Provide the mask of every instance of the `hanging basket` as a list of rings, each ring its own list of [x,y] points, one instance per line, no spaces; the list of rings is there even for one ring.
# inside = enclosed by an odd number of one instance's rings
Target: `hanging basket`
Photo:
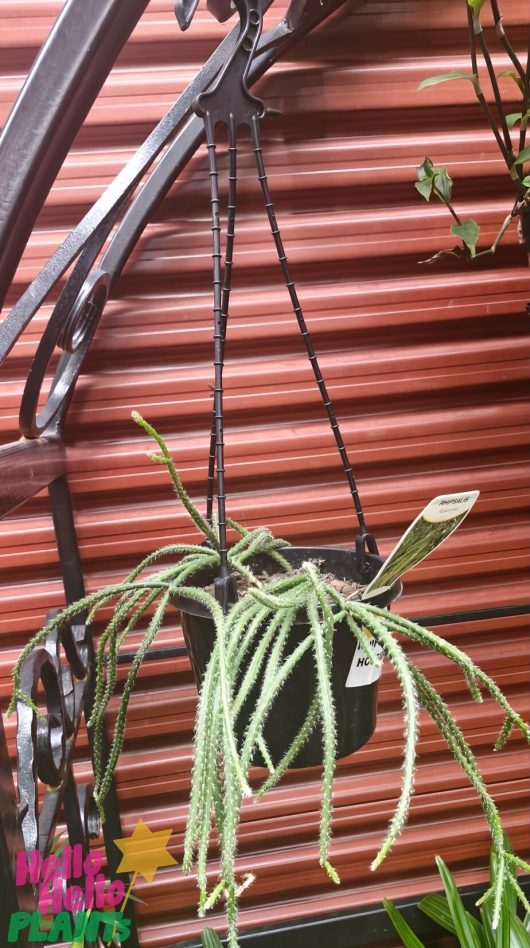
[[[335,627],[333,642],[332,687],[335,706],[337,731],[336,759],[347,757],[366,743],[375,729],[379,670],[368,662],[347,625],[343,623]],[[308,652],[302,657],[276,698],[264,728],[264,739],[273,762],[280,761],[307,718],[317,685],[313,656]],[[180,610],[184,634],[197,686],[199,690],[215,641],[214,623],[206,607],[183,597],[174,597],[174,605]],[[308,560],[318,561],[321,573],[330,573],[341,580],[359,582],[356,553],[350,550],[320,547],[287,547],[280,552],[296,569]],[[322,731],[317,725],[312,735],[293,762],[292,767],[300,768],[322,765]],[[239,739],[243,738],[246,722],[259,694],[260,684],[259,679],[243,706],[236,723],[236,732]],[[286,649],[288,655],[308,635],[306,616],[292,626]],[[371,603],[386,608],[401,594],[402,586],[398,580],[390,589],[371,599]],[[278,565],[268,557],[261,557],[247,564],[255,571],[274,574]],[[369,580],[375,576],[383,561],[378,555],[365,554]],[[196,577],[194,585],[206,587],[213,582],[213,575],[202,574]],[[257,751],[252,762],[257,766],[265,766]]]
[[[207,481],[206,520],[212,526],[215,512],[219,568],[217,576],[193,577],[194,586],[210,586],[223,613],[229,609],[232,579],[228,553],[224,440],[224,399],[223,376],[229,319],[237,204],[238,128],[247,126],[263,203],[282,276],[336,446],[351,497],[359,529],[356,552],[331,548],[286,548],[284,556],[296,569],[309,559],[318,559],[322,570],[346,581],[368,581],[376,575],[381,563],[374,538],[367,528],[353,470],[306,321],[282,240],[266,172],[259,125],[271,109],[247,89],[248,70],[262,26],[262,13],[253,0],[234,0],[241,18],[240,42],[211,87],[195,99],[194,110],[203,120],[207,150],[210,188],[214,346],[213,360],[214,380]],[[378,670],[374,664],[360,673],[367,659],[362,648],[356,654],[357,640],[347,625],[334,627],[334,652],[331,672],[336,722],[336,758],[346,757],[367,742],[375,727]],[[280,763],[309,716],[317,685],[317,676],[312,653],[305,652],[277,693],[261,734],[272,763]],[[206,608],[194,600],[174,598],[181,611],[184,634],[199,689],[215,642],[215,625]],[[222,239],[216,129],[224,124],[228,138],[228,190],[225,233]],[[292,763],[294,767],[311,767],[323,763],[323,735],[317,726]],[[259,679],[246,697],[235,722],[236,739],[242,746],[248,721],[260,695],[263,678]],[[295,651],[310,636],[306,613],[300,613],[300,620],[291,627],[284,656]],[[399,595],[402,587],[398,582],[374,602],[385,608]],[[272,575],[277,572],[277,563],[265,560],[247,564]],[[258,766],[265,763],[255,750],[252,762]],[[244,679],[246,668],[240,668],[241,678],[235,682],[235,692]],[[358,676],[353,663],[359,661]]]

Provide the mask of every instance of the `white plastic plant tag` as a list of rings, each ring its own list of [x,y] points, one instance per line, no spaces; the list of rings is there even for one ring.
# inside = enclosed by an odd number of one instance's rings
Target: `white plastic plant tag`
[[[471,510],[479,495],[479,490],[441,495],[431,500],[409,527],[398,542],[377,574],[363,592],[362,599],[366,600],[389,589],[396,580],[426,557],[452,534]]]
[[[381,675],[382,667],[373,664],[358,643],[356,648],[345,686],[347,688],[359,687],[364,685],[368,685],[378,680]],[[375,639],[371,638],[369,643],[377,658],[382,661],[384,654],[383,649]]]

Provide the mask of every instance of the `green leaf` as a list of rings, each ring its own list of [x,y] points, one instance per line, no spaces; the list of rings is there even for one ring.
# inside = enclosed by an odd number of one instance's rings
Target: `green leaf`
[[[61,843],[61,838],[62,834],[61,834],[54,836],[50,849],[50,854],[56,855],[55,854],[57,849],[60,847]]]
[[[515,913],[512,913],[510,917],[511,921],[510,930],[510,948],[528,948],[530,942],[527,929]]]
[[[527,912],[523,920],[523,927],[524,927],[526,931],[530,932],[530,912]]]
[[[452,194],[453,181],[445,167],[434,168],[435,174],[434,186],[437,191],[441,195],[445,202],[450,202]]]
[[[426,156],[421,165],[417,166],[416,170],[416,174],[419,181],[428,180],[432,179],[434,174],[434,168],[433,163],[431,159]]]
[[[495,948],[510,948],[510,913],[507,905],[504,898],[501,905],[501,909],[499,923],[495,932]]]
[[[522,150],[516,158],[514,163],[516,166],[524,163],[530,159],[530,146],[528,146]]]
[[[517,896],[515,891],[507,878],[505,878],[504,881],[502,898],[505,905],[507,906],[509,914],[517,915]],[[508,853],[512,853],[512,847],[508,835],[503,831],[504,850]],[[491,878],[491,882],[493,882],[495,878]]]
[[[88,908],[84,921],[82,933],[78,937],[73,940],[71,944],[71,948],[84,948],[85,944],[85,935],[86,929],[92,910]]]
[[[434,177],[434,170],[432,161],[427,156],[421,165],[417,166],[416,171],[417,180],[415,186],[419,193],[429,202],[432,192]]]
[[[526,187],[530,187],[530,175],[526,175],[522,180],[522,185]]]
[[[424,944],[419,940],[401,914],[390,900],[383,899],[383,904],[396,931],[401,938],[405,948],[425,948]]]
[[[448,905],[447,898],[439,894],[433,894],[423,898],[418,904],[418,908],[443,928],[455,935],[456,930],[454,924]]]
[[[500,72],[499,71],[498,76],[504,76],[512,78],[517,85],[520,91],[524,93],[524,89],[522,81],[519,75],[513,70],[504,70]]]
[[[475,220],[471,219],[467,219],[460,225],[456,224],[451,226],[450,230],[453,235],[460,237],[468,248],[472,257],[476,256],[476,245],[479,237],[480,229]]]
[[[143,900],[131,892],[128,897],[128,899],[144,905],[148,903],[144,900]]]
[[[430,159],[426,157],[421,165],[417,166],[416,173],[418,180],[415,185],[420,194],[428,201],[430,198],[434,189],[438,196],[446,203],[451,200],[453,182],[446,168],[444,167],[435,167]]]
[[[65,831],[62,831],[54,836],[50,850],[50,853],[56,855],[60,855],[66,844],[67,840],[63,839],[65,835]]]
[[[482,8],[487,1],[488,0],[467,0],[469,7],[472,9],[475,16],[480,13]]]
[[[455,928],[455,932],[461,943],[466,948],[482,948],[480,938],[477,934],[476,927],[479,923],[472,924],[469,913],[466,911],[452,875],[443,860],[440,856],[435,856],[436,862],[446,893],[449,910],[451,914]]]
[[[214,930],[208,928],[202,931],[201,937],[201,941],[203,948],[222,948],[222,944],[218,936]]]
[[[430,77],[422,80],[418,86],[418,91],[448,81],[459,79],[463,79],[470,80],[474,84],[478,81],[478,77],[474,74],[465,73],[457,70],[454,70],[449,72]]]
[[[482,923],[484,944],[486,948],[495,948],[495,935],[491,925],[491,917],[486,905],[481,905],[479,910]]]
[[[429,201],[432,193],[433,183],[433,178],[428,180],[420,181],[415,182],[415,187],[420,194],[425,198],[425,200]]]
[[[509,129],[513,128],[516,124],[522,120],[522,112],[517,112],[515,113],[511,113],[506,115],[506,121]]]

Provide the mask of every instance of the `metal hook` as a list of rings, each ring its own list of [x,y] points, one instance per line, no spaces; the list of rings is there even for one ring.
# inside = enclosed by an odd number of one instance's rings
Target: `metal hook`
[[[378,555],[378,549],[376,541],[372,534],[363,531],[357,535],[355,543],[356,555],[356,564],[360,581],[368,581],[370,578],[370,566],[366,559],[366,553]]]
[[[197,8],[199,0],[176,0],[174,10],[177,21],[181,31],[187,30],[192,21],[192,20]]]
[[[219,122],[229,127],[232,121],[237,126],[244,124],[250,126],[254,118],[262,119],[267,113],[267,108],[264,102],[249,91],[247,81],[251,63],[254,56],[263,26],[263,15],[259,0],[234,0],[240,19],[240,32],[235,48],[211,89],[199,95],[194,104],[194,111],[204,118],[208,113],[214,126]]]
[[[192,20],[198,5],[198,0],[176,0],[174,10],[180,29],[183,31],[187,30]],[[236,9],[235,4],[230,0],[207,0],[207,9],[215,18],[219,22],[224,22],[232,17]]]

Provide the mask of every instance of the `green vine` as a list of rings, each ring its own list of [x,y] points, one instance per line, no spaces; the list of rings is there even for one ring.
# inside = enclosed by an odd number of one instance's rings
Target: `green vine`
[[[319,863],[334,883],[341,882],[331,861],[332,791],[335,767],[336,715],[330,681],[334,631],[339,623],[345,625],[370,662],[380,664],[369,640],[373,637],[382,648],[399,681],[403,699],[404,743],[401,793],[387,833],[370,868],[376,869],[386,857],[406,823],[413,789],[419,728],[418,707],[424,707],[476,791],[488,823],[499,871],[485,898],[493,897],[493,928],[498,925],[504,884],[508,885],[530,909],[517,879],[517,870],[530,871],[528,862],[506,851],[499,812],[484,783],[476,759],[445,702],[404,651],[397,635],[437,652],[461,669],[475,702],[482,700],[481,688],[488,693],[504,712],[504,723],[494,749],[502,747],[515,727],[530,743],[530,729],[497,686],[464,652],[425,628],[378,607],[345,597],[327,582],[313,563],[305,563],[295,572],[279,551],[288,545],[263,527],[251,532],[230,520],[240,537],[229,552],[230,567],[248,586],[225,616],[212,594],[192,584],[194,575],[207,569],[213,577],[220,561],[215,530],[197,511],[183,487],[162,437],[135,412],[135,421],[154,438],[161,453],[156,456],[168,469],[177,496],[210,545],[172,544],[146,557],[122,582],[88,595],[65,609],[27,643],[15,666],[9,714],[22,701],[38,713],[33,701],[21,688],[21,672],[25,659],[56,628],[86,610],[92,615],[114,603],[113,615],[100,637],[95,662],[95,702],[89,723],[94,735],[95,800],[104,818],[104,804],[123,745],[128,705],[141,663],[161,626],[172,599],[177,595],[199,602],[212,616],[216,637],[199,696],[195,726],[192,780],[183,862],[184,872],[196,870],[201,915],[224,899],[228,923],[230,948],[238,948],[237,921],[239,896],[252,880],[250,876],[238,883],[235,866],[240,812],[245,796],[260,798],[277,784],[315,730],[321,727],[323,768],[319,844]],[[272,761],[264,740],[264,728],[277,696],[305,654],[313,654],[317,686],[307,717],[280,761]],[[124,684],[109,752],[105,760],[103,750],[105,715],[115,689],[119,648],[149,613],[150,617]],[[217,826],[221,859],[220,877],[209,892],[207,867],[213,827]],[[255,575],[248,560],[256,556],[270,555],[280,575],[268,581]],[[254,792],[249,786],[249,772],[256,752],[268,762],[269,774]],[[309,632],[290,653],[287,649],[289,631],[304,612]],[[257,694],[242,734],[238,722],[251,692]],[[160,558],[181,558],[162,569],[156,568]]]
[[[440,251],[421,263],[431,263],[446,255],[472,261],[495,253],[511,223],[530,212],[530,147],[525,147],[527,127],[530,116],[530,37],[525,68],[514,50],[505,29],[498,0],[464,0],[467,13],[467,29],[471,72],[456,70],[426,78],[419,85],[418,89],[423,90],[448,81],[461,80],[470,82],[504,162],[516,196],[512,208],[503,220],[493,241],[488,247],[478,250],[480,227],[474,218],[461,219],[452,202],[453,182],[446,167],[436,167],[428,156],[416,169],[417,179],[414,186],[428,202],[433,196],[444,204],[454,221],[450,228],[451,234],[459,239],[461,243],[449,249]],[[481,14],[484,7],[490,7],[497,38],[513,68],[495,73],[486,33],[481,22]],[[499,80],[502,76],[512,80],[517,90],[520,111],[508,113]],[[495,105],[490,106],[483,91],[481,73],[485,69]],[[512,140],[519,125],[518,143]],[[478,65],[481,56],[482,68]],[[530,244],[526,248],[530,255]]]

